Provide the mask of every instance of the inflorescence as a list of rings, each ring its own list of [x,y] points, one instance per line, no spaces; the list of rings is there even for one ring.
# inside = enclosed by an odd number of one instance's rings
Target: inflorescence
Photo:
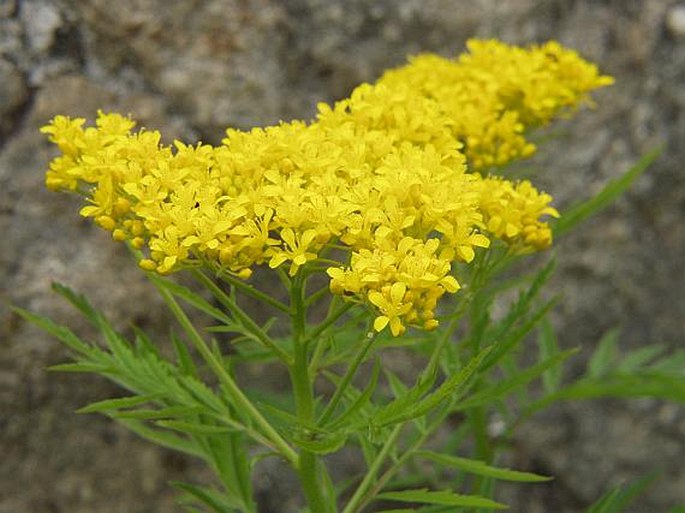
[[[88,199],[80,213],[111,233],[114,240],[125,241],[144,255],[138,262],[143,269],[167,274],[198,263],[248,279],[255,265],[287,266],[289,275],[326,268],[332,293],[372,305],[377,311],[374,326],[378,332],[388,327],[396,337],[409,325],[430,329],[436,327],[435,311],[438,298],[461,288],[451,269],[455,262],[471,263],[478,248],[488,248],[494,238],[505,242],[512,252],[523,253],[548,248],[553,237],[543,216],[558,216],[549,195],[539,191],[528,181],[513,182],[492,172],[535,152],[535,146],[526,139],[526,133],[589,102],[589,91],[612,83],[611,77],[599,75],[597,68],[555,42],[524,49],[493,41],[469,41],[469,52],[452,61],[435,55],[418,55],[403,67],[388,72],[374,84],[363,84],[333,106],[319,104],[317,119],[309,123],[295,121],[248,131],[229,129],[221,145],[187,145],[175,140],[173,147],[161,145],[158,131],[132,131],[136,122],[119,114],[99,112],[95,127],[84,127],[85,119],[57,116],[43,130],[63,153],[52,161],[45,180],[49,189],[78,192]]]

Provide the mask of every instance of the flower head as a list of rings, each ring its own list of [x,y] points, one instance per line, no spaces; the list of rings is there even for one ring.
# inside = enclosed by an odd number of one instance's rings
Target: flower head
[[[331,292],[371,306],[378,312],[373,327],[399,335],[410,325],[430,329],[436,327],[435,308],[442,295],[459,291],[458,279],[452,274],[454,262],[469,263],[496,238],[520,252],[543,249],[551,244],[551,233],[543,216],[557,216],[549,195],[537,191],[529,181],[514,182],[485,173],[532,154],[536,147],[526,139],[527,131],[571,112],[589,100],[588,93],[613,81],[574,53],[553,42],[523,49],[494,41],[469,41],[468,52],[453,61],[436,55],[417,55],[405,66],[388,72],[374,84],[363,84],[334,106],[320,105],[315,122],[297,121],[244,131],[229,129],[220,146],[201,144],[191,146],[177,141],[170,147],[161,145],[158,131],[134,130],[135,122],[119,114],[99,112],[94,127],[85,127],[85,119],[57,116],[42,129],[63,153],[52,161],[45,180],[49,189],[81,192],[87,200],[80,213],[142,252],[140,267],[166,275],[198,262],[247,279],[256,265],[287,266],[291,276],[327,261]],[[323,252],[334,245],[341,259],[332,263]]]

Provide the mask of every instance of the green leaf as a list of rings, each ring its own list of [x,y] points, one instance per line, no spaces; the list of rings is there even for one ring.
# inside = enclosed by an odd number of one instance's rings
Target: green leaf
[[[624,510],[653,483],[657,476],[655,472],[625,487],[617,487],[608,492],[589,508],[587,513],[619,513]]]
[[[377,357],[375,361],[371,376],[369,382],[362,392],[354,399],[351,405],[338,417],[326,425],[327,428],[334,430],[344,425],[346,420],[354,418],[357,413],[361,411],[364,407],[368,405],[377,385],[381,368],[380,361]],[[350,386],[346,394],[348,397],[353,394],[353,387]]]
[[[347,439],[347,432],[341,430],[335,431],[318,427],[310,423],[305,423],[297,416],[265,403],[261,403],[260,405],[264,413],[270,421],[290,434],[289,439],[292,443],[305,450],[319,454],[326,454],[334,452],[340,449]]]
[[[139,409],[123,411],[119,411],[112,414],[115,418],[131,418],[145,420],[168,419],[173,418],[184,417],[197,414],[203,412],[203,408],[199,406],[175,406],[171,407],[158,409]]]
[[[239,499],[230,497],[215,490],[206,487],[202,487],[177,481],[171,481],[170,484],[174,487],[186,493],[189,497],[202,504],[209,507],[213,511],[217,513],[225,513],[230,510],[243,511],[244,507],[243,503]]]
[[[154,345],[147,334],[138,327],[132,326],[135,334],[134,344],[136,355],[150,355],[158,359],[162,359],[161,355],[158,348]]]
[[[664,148],[660,147],[652,150],[643,155],[638,162],[620,177],[609,182],[598,194],[591,198],[566,210],[559,219],[555,220],[552,224],[553,234],[555,238],[562,236],[584,220],[596,214],[604,209],[612,203],[625,192],[646,169],[661,155]]]
[[[203,511],[191,505],[187,504],[181,504],[181,505],[187,512],[192,513],[206,513],[206,511]],[[183,499],[182,499],[178,502],[182,502]]]
[[[97,325],[100,315],[98,311],[92,307],[84,295],[76,293],[66,286],[56,282],[52,282],[52,290],[54,291],[66,299],[76,308],[84,314],[93,324]]]
[[[277,407],[267,402],[260,401],[258,405],[260,409],[270,422],[280,429],[293,433],[299,430],[310,430],[314,431],[319,430],[313,423],[305,423],[302,419],[290,412]]]
[[[467,389],[471,378],[478,370],[483,360],[490,353],[490,348],[486,348],[470,361],[461,371],[445,380],[436,390],[418,401],[412,389],[404,396],[399,398],[377,412],[371,419],[371,425],[378,427],[387,426],[424,416],[449,398],[456,399]],[[417,389],[421,390],[424,385],[420,383]]]
[[[483,364],[483,370],[487,370],[494,365],[520,343],[528,333],[534,329],[540,321],[544,319],[552,308],[557,304],[560,296],[556,296],[539,308],[531,315],[518,327],[511,327],[505,332],[493,338],[494,342],[491,346],[492,351]]]
[[[79,409],[76,413],[84,413],[107,412],[113,410],[118,410],[124,408],[129,408],[153,401],[160,398],[162,394],[155,394],[151,395],[148,395],[125,397],[105,400],[94,403]]]
[[[102,364],[85,362],[66,363],[53,365],[46,369],[50,371],[63,372],[83,372],[99,374],[106,374],[112,371],[112,367]]]
[[[221,310],[213,306],[202,297],[189,289],[168,279],[163,278],[148,272],[149,279],[157,286],[182,299],[193,307],[228,326],[234,326],[235,324],[229,315]]]
[[[466,438],[470,436],[472,425],[468,422],[464,422],[457,427],[452,428],[449,433],[446,433],[446,437],[444,442],[441,446],[441,451],[445,453],[456,452],[461,448]]]
[[[358,443],[363,455],[366,466],[368,468],[372,465],[378,454],[379,449],[380,449],[371,436],[368,436],[368,433],[357,433],[354,438]]]
[[[173,380],[180,392],[184,392],[187,399],[183,403],[192,405],[199,404],[206,406],[210,410],[219,414],[228,414],[228,409],[225,403],[226,400],[231,401],[230,397],[228,393],[217,394],[203,382],[191,376],[180,376]]]
[[[621,358],[616,367],[616,371],[623,374],[630,374],[642,371],[647,365],[658,357],[664,354],[666,349],[663,345],[654,344],[630,352]]]
[[[453,507],[447,506],[431,505],[433,506],[426,506],[422,507],[417,510],[412,510],[418,513],[456,513],[458,512],[460,513],[464,510],[460,509],[456,510]],[[483,510],[476,510],[476,513],[481,513]]]
[[[71,331],[67,328],[57,324],[49,318],[35,314],[27,310],[17,307],[11,309],[23,318],[59,340],[75,352],[85,355],[91,354],[93,348],[88,344],[84,342]]]
[[[238,333],[242,334],[245,333],[245,329],[240,326],[231,324],[233,325],[223,325],[211,326],[204,328],[204,331],[212,333]],[[231,342],[235,342],[237,339],[231,339]],[[249,337],[240,337],[244,339],[249,339]]]
[[[512,327],[517,322],[525,316],[534,300],[538,295],[543,286],[547,283],[553,274],[556,267],[556,261],[552,258],[533,278],[529,288],[520,293],[518,299],[514,303],[505,316],[494,328],[491,334],[491,338],[495,340],[501,339],[505,334],[509,333]]]
[[[534,473],[524,472],[491,466],[482,461],[453,456],[427,451],[418,451],[415,456],[426,458],[445,466],[456,468],[465,472],[469,473],[501,480],[519,482],[541,482],[550,480],[552,477],[542,476]]]
[[[456,410],[462,410],[483,405],[500,398],[516,388],[525,385],[538,377],[548,369],[555,367],[568,358],[578,352],[578,349],[573,349],[558,354],[546,360],[528,368],[522,371],[518,374],[508,379],[489,387],[480,390],[464,401],[456,406]]]
[[[664,356],[656,361],[649,367],[651,371],[669,375],[685,377],[685,350],[679,350]]]
[[[539,331],[538,338],[539,358],[542,362],[560,353],[556,334],[549,318],[545,317],[542,321]],[[558,365],[550,368],[543,372],[542,377],[543,386],[546,393],[552,393],[559,389],[562,378],[562,366]]]
[[[254,337],[251,335],[232,338],[230,342],[234,353],[232,356],[236,362],[261,363],[267,363],[272,361],[276,361],[277,357],[272,350],[262,345],[243,343],[247,341],[254,341]],[[292,340],[289,338],[272,339],[282,348],[287,352],[292,350]]]
[[[423,399],[417,404],[411,407],[406,414],[415,418],[426,414],[447,399],[457,399],[467,390],[471,383],[471,379],[480,369],[482,364],[490,354],[492,348],[488,347],[483,350],[477,355],[460,371],[456,374],[448,378],[433,392]]]
[[[600,340],[595,350],[588,363],[587,375],[591,378],[599,378],[609,373],[615,366],[618,353],[617,342],[619,333],[618,329],[614,328],[606,333]]]
[[[141,362],[139,360],[129,341],[114,329],[114,327],[109,323],[105,317],[98,312],[94,311],[93,315],[95,319],[96,325],[105,339],[110,359],[114,361],[123,372],[124,375],[128,374],[132,368],[139,366]],[[146,357],[139,359],[145,361],[149,359],[146,354]]]
[[[537,411],[554,402],[565,400],[581,400],[594,399],[602,397],[619,397],[624,398],[651,397],[685,403],[685,380],[663,376],[631,376],[614,376],[597,380],[589,379],[583,379],[537,401],[530,406],[530,411]]]
[[[391,388],[396,397],[393,401],[378,410],[372,417],[372,424],[379,427],[396,423],[402,420],[394,420],[404,415],[411,406],[417,404],[421,398],[428,392],[433,385],[437,376],[436,372],[427,376],[420,376],[415,385],[409,389],[389,370],[385,370],[385,373],[388,378]]]
[[[386,492],[376,495],[378,499],[392,500],[402,502],[415,502],[427,504],[495,509],[504,509],[508,506],[483,497],[472,495],[463,495],[457,494],[447,491],[430,491],[427,489],[417,489],[393,492]]]
[[[155,423],[159,426],[190,434],[204,436],[202,435],[223,434],[239,431],[237,428],[224,426],[202,424],[175,420],[160,420]]]
[[[397,399],[405,396],[409,393],[414,395],[406,401],[413,401],[415,397],[417,399],[426,393],[432,386],[437,376],[437,372],[426,376],[425,379],[418,378],[414,387],[410,390],[395,373],[388,369],[384,369],[384,373],[393,396]]]
[[[336,452],[344,445],[347,439],[347,433],[340,431],[336,432],[299,432],[292,438],[292,442],[297,446],[305,450],[316,454],[323,455]]]
[[[178,368],[180,369],[182,373],[192,376],[197,377],[197,368],[194,362],[186,344],[178,336],[172,329],[170,336],[172,342],[175,350]]]
[[[205,457],[203,451],[199,449],[196,443],[192,440],[178,436],[168,431],[164,431],[152,428],[145,424],[144,422],[137,419],[115,419],[120,423],[141,437],[154,443],[160,446],[201,458]]]
[[[77,294],[67,287],[53,282],[53,290],[64,297],[76,308],[83,313],[92,324],[99,329],[101,333],[105,338],[109,352],[105,352],[94,346],[87,344],[83,344],[81,348],[70,346],[71,348],[93,360],[112,360],[111,355],[121,364],[125,367],[135,358],[127,341],[118,333],[101,313],[89,304],[85,296]],[[59,329],[66,334],[69,330],[63,326]],[[68,340],[59,337],[65,344],[70,345]],[[153,352],[156,349],[150,348]]]

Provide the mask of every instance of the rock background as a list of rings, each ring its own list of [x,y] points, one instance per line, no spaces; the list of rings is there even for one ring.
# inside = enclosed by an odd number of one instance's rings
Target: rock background
[[[617,78],[615,86],[597,94],[598,109],[558,126],[560,135],[533,160],[545,188],[553,194],[561,210],[573,200],[590,195],[656,145],[665,145],[664,155],[619,203],[558,244],[560,270],[552,286],[566,295],[554,318],[564,345],[590,348],[606,329],[621,326],[623,347],[634,348],[653,341],[682,347],[685,330],[685,117],[685,3],[666,0],[187,0],[0,0],[0,393],[0,513],[149,513],[177,511],[167,480],[198,478],[197,464],[150,446],[103,418],[71,413],[86,403],[116,394],[116,388],[94,377],[45,373],[45,367],[66,359],[58,343],[22,321],[8,309],[13,303],[57,318],[84,331],[82,320],[48,290],[51,280],[63,282],[86,294],[123,328],[132,322],[164,334],[168,320],[151,290],[123,250],[100,231],[78,217],[76,199],[44,191],[43,174],[52,151],[37,129],[58,112],[92,118],[98,108],[129,112],[145,126],[160,129],[166,137],[218,142],[227,124],[243,128],[313,115],[315,103],[343,97],[359,82],[375,79],[385,68],[402,63],[406,55],[426,50],[454,56],[469,37],[495,37],[520,45],[554,38],[575,49]],[[527,424],[517,441],[516,456],[527,467],[558,476],[553,484],[524,488],[520,496],[512,493],[513,511],[576,513],[612,486],[659,468],[664,475],[631,511],[657,513],[685,501],[685,413],[681,407],[650,400],[574,403],[558,407]],[[288,512],[296,502],[283,469],[268,467],[256,478],[264,512]]]

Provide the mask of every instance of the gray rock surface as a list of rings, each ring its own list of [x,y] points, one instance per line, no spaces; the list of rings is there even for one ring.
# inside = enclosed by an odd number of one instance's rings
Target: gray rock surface
[[[655,145],[665,145],[663,156],[619,203],[557,244],[560,268],[552,287],[565,293],[554,319],[563,345],[591,348],[604,331],[620,325],[624,348],[637,348],[651,340],[682,348],[685,327],[685,175],[685,54],[684,3],[670,0],[631,1],[539,0],[220,0],[169,2],[161,0],[0,0],[0,267],[0,512],[143,513],[175,511],[167,480],[198,478],[198,465],[148,445],[102,417],[73,415],[72,411],[86,403],[118,394],[115,387],[96,378],[46,373],[45,368],[66,358],[58,343],[19,319],[8,307],[13,303],[55,317],[87,334],[81,319],[50,293],[50,282],[61,281],[86,294],[124,329],[133,321],[154,332],[165,333],[169,321],[155,296],[124,250],[78,216],[77,199],[46,192],[42,177],[52,151],[37,129],[56,113],[93,117],[98,108],[129,112],[145,126],[162,130],[167,139],[218,141],[226,126],[247,127],[312,116],[316,103],[345,96],[358,82],[375,79],[385,68],[402,63],[406,55],[426,50],[455,55],[469,37],[494,37],[521,44],[554,38],[576,49],[616,78],[616,85],[597,94],[597,110],[557,126],[559,134],[530,164],[540,169],[539,182],[554,195],[560,208],[597,191]],[[516,457],[531,468],[558,476],[554,483],[512,492],[513,511],[577,513],[609,487],[659,468],[664,474],[631,512],[659,512],[685,500],[685,417],[683,408],[656,401],[611,401],[562,405],[528,422],[517,440]],[[256,482],[265,512],[286,512],[298,499],[289,491],[287,474],[277,465],[265,465]]]

